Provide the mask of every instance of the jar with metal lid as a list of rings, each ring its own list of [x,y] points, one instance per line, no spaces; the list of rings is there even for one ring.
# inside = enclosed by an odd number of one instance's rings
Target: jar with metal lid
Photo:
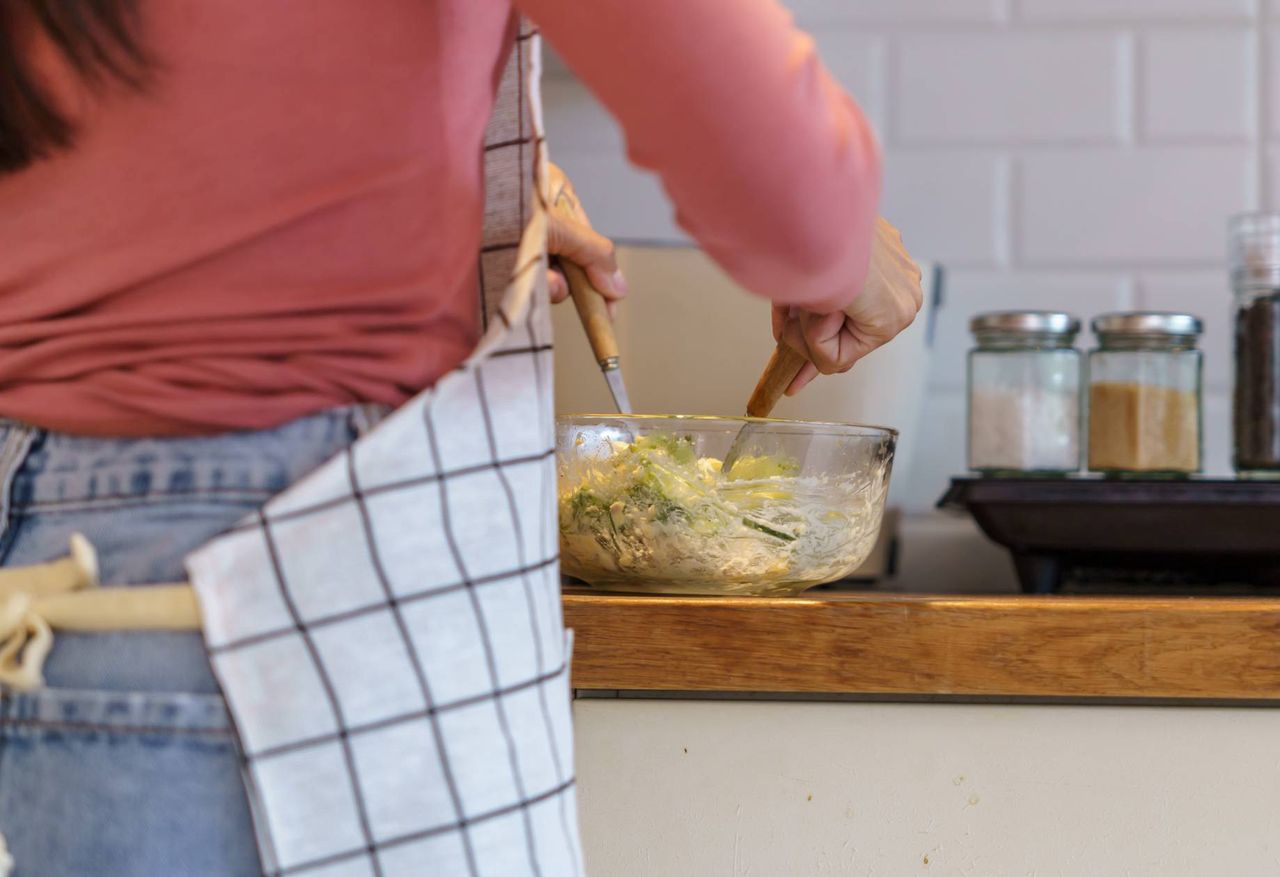
[[[1089,358],[1089,469],[1114,475],[1177,476],[1200,472],[1202,459],[1202,355],[1197,346],[1203,328],[1201,320],[1191,315],[1150,312],[1109,314],[1094,319],[1092,327],[1100,342]]]
[[[1074,345],[1080,326],[1079,320],[1066,313],[1021,311],[979,314],[969,324],[977,343],[968,356],[968,467],[988,475],[1059,475],[1077,471],[1080,464],[1080,354]]]
[[[1235,331],[1234,466],[1243,475],[1280,477],[1280,214],[1245,214],[1232,219],[1229,227],[1231,276],[1234,296]]]

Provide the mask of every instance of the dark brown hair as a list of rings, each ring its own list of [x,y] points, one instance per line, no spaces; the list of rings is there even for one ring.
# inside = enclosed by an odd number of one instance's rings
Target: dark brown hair
[[[92,87],[113,79],[137,90],[143,88],[154,64],[138,39],[138,0],[0,0],[0,174],[11,173],[72,144],[75,134],[74,125],[59,110],[41,86],[25,55],[30,48],[24,35],[39,31],[57,48],[80,77]]]

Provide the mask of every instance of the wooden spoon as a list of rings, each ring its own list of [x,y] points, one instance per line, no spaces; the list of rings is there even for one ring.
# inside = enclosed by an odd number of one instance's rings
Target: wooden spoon
[[[746,413],[748,417],[767,418],[806,362],[806,358],[779,340],[747,404]],[[742,427],[725,456],[721,470],[722,474],[727,475],[748,445],[753,435],[763,424],[750,422]]]

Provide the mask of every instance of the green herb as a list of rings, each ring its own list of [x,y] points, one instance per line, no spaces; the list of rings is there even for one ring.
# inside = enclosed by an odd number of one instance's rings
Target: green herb
[[[690,517],[688,510],[663,492],[658,480],[652,473],[648,474],[627,489],[626,495],[635,507],[642,509],[654,508],[655,517],[659,522],[667,523],[673,520],[686,520]]]
[[[768,525],[758,521],[747,518],[742,518],[742,522],[745,526],[781,540],[788,542],[792,542],[796,540],[797,536],[775,529]]]
[[[693,437],[689,435],[679,435],[654,434],[638,437],[632,446],[632,451],[637,454],[642,455],[656,451],[664,453],[671,457],[677,464],[687,466],[696,463],[698,458]]]

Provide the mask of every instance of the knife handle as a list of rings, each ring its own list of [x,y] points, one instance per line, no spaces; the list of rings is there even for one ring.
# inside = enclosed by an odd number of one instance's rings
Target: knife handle
[[[567,260],[559,260],[558,267],[565,276],[571,296],[594,355],[602,368],[608,367],[608,363],[616,364],[619,353],[613,323],[607,310],[606,299],[594,288],[582,267]]]
[[[612,320],[608,312],[606,300],[592,284],[584,269],[566,259],[556,259],[557,266],[566,278],[569,291],[595,357],[602,368],[617,367],[619,352]],[[571,192],[562,192],[552,202],[552,210],[569,220],[580,221]]]
[[[778,343],[748,402],[746,411],[749,417],[768,417],[779,400],[807,361],[804,357],[782,342]]]

